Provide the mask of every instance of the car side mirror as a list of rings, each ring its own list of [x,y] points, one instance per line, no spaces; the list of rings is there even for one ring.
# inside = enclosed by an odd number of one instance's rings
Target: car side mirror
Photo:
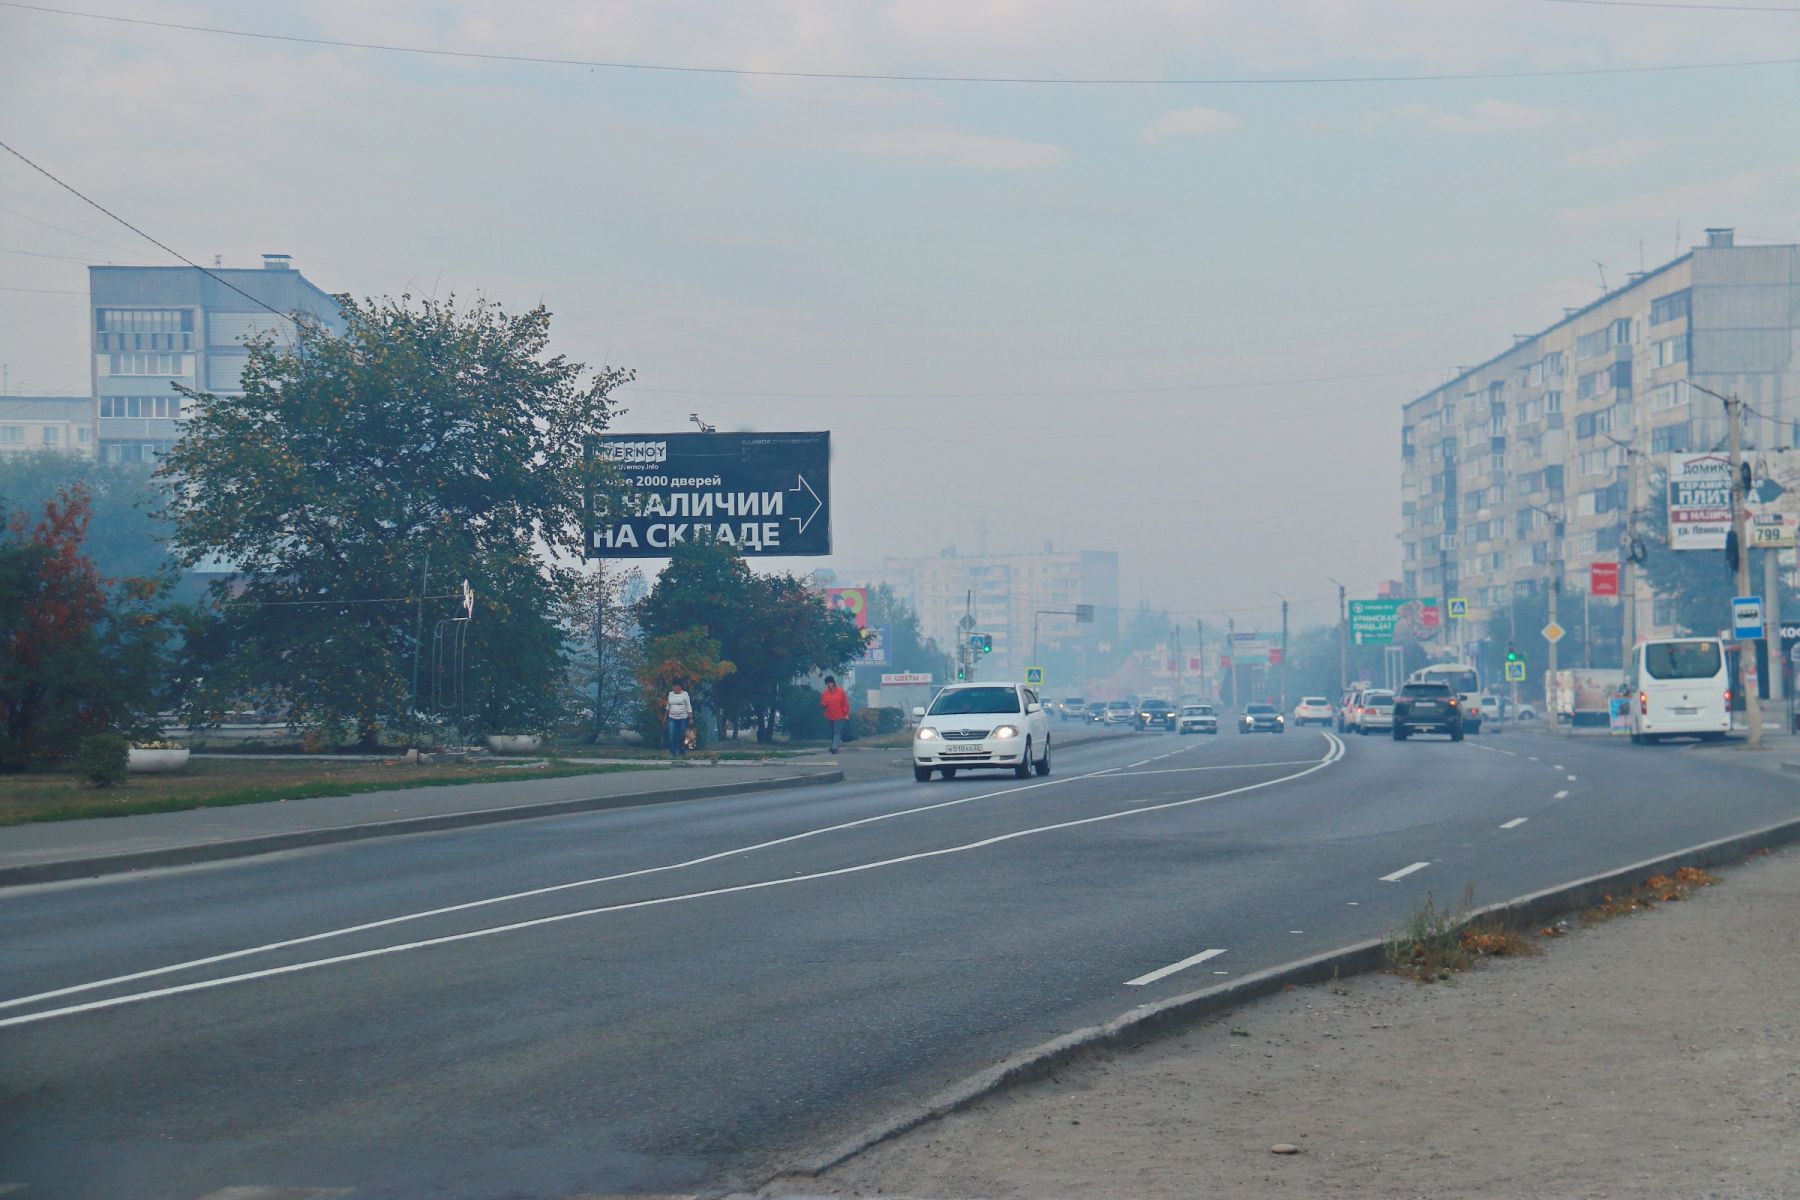
[[[1026,710],[1027,714],[1035,713],[1041,711],[1042,706],[1037,703],[1028,703]]]
[[[925,708],[921,706],[914,706],[911,711],[911,715],[915,718],[921,718],[925,716]]]

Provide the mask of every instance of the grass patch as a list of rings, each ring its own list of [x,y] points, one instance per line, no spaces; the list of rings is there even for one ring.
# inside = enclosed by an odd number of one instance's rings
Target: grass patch
[[[1717,877],[1700,868],[1681,867],[1671,876],[1660,875],[1652,876],[1628,891],[1604,896],[1601,903],[1588,910],[1585,915],[1589,923],[1599,923],[1636,912],[1652,909],[1658,904],[1688,899],[1696,890],[1718,883]]]
[[[1430,894],[1411,911],[1404,925],[1383,937],[1383,950],[1391,971],[1425,983],[1444,980],[1486,958],[1528,956],[1541,952],[1529,937],[1494,914],[1471,920],[1468,915],[1473,905],[1473,885],[1468,886],[1456,907],[1438,905]]]
[[[211,759],[195,754],[183,772],[164,775],[134,775],[122,786],[94,789],[73,772],[41,772],[0,776],[0,825],[131,815],[426,787],[604,774],[639,769],[629,766],[584,764],[554,760],[540,767],[446,764],[423,766],[403,762]]]

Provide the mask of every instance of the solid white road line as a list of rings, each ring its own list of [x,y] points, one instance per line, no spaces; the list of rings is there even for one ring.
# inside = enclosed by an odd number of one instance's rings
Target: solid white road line
[[[1293,760],[1277,762],[1237,764],[1222,764],[1183,768],[1162,768],[1134,772],[1129,778],[1139,778],[1147,776],[1206,771],[1237,770],[1308,765],[1318,760]],[[1112,778],[1124,778],[1123,774],[1115,773]],[[1130,768],[1119,768],[1119,773]]]
[[[1564,799],[1569,795],[1569,791],[1565,789],[1557,791],[1552,798],[1558,800]]]
[[[1227,951],[1222,948],[1213,948],[1204,951],[1126,982],[1124,986],[1133,987],[1145,986],[1173,974],[1221,955]]]
[[[1518,752],[1497,748],[1474,742],[1465,743],[1472,748],[1498,754],[1516,757],[1519,756]]]
[[[1395,882],[1415,872],[1431,865],[1429,861],[1420,861],[1412,864],[1388,875],[1379,878],[1384,882]]]
[[[1510,829],[1515,828],[1526,822],[1528,818],[1520,817],[1501,824],[1498,828],[1505,829]]]
[[[691,859],[463,902],[296,937],[26,996],[0,1000],[0,1009],[20,1006],[100,988],[114,986],[380,928],[581,888],[685,869],[875,823],[941,810],[1030,790],[1078,782],[1111,774],[1118,768],[1105,768],[1083,773],[1016,786],[821,827],[757,843],[737,846]]]
[[[1328,753],[1308,768],[1283,777],[1185,799],[1075,819],[998,834],[972,842],[826,870],[675,895],[612,904],[334,956],[130,994],[0,1019],[2,1028],[172,996],[436,946],[458,943],[593,916],[650,908],[694,900],[749,893],[813,881],[850,876],[889,867],[971,852],[1034,836],[1194,805],[1260,790],[1305,777],[1328,768],[1343,757],[1343,743],[1327,733]],[[101,985],[90,984],[11,1002],[22,1003]],[[138,973],[139,978],[165,970]]]

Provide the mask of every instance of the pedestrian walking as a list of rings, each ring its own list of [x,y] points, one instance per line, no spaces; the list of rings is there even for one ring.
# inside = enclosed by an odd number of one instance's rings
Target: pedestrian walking
[[[848,694],[837,685],[834,677],[827,675],[824,681],[825,686],[819,701],[824,715],[831,728],[831,739],[830,754],[838,754],[844,728],[849,716],[850,706]]]
[[[691,698],[685,687],[684,680],[677,678],[673,682],[671,691],[666,699],[666,709],[668,744],[671,760],[685,758],[687,751],[687,733],[693,712]]]

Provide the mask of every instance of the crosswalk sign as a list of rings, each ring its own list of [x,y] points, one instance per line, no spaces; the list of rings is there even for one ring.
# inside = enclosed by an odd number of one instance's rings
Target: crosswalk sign
[[[1044,672],[1042,667],[1028,667],[1026,671],[1026,683],[1030,685],[1041,685],[1043,682]]]
[[[1465,597],[1453,597],[1448,599],[1448,615],[1452,618],[1465,618],[1467,614],[1468,603]]]
[[[1526,675],[1526,664],[1522,661],[1510,661],[1505,664],[1505,678],[1507,682],[1524,682]]]

